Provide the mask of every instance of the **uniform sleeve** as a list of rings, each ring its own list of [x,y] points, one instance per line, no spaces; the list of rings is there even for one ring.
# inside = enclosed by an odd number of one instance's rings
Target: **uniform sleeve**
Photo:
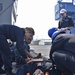
[[[24,37],[22,32],[21,31],[17,31],[19,32],[16,34],[16,44],[17,50],[18,50],[20,54],[24,59],[27,58],[26,51],[25,52],[26,49],[24,43]]]
[[[20,54],[24,59],[28,57],[27,56],[25,50],[26,50],[23,42],[19,40],[19,42],[18,40],[16,44],[17,50],[18,50]]]
[[[74,27],[74,23],[72,18],[69,18],[69,27]]]
[[[61,28],[60,25],[60,20],[58,23],[58,28],[60,29]]]

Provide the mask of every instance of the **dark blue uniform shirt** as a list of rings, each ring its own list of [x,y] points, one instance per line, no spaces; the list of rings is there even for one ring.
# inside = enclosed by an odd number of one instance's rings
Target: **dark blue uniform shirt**
[[[23,57],[23,58],[27,58],[25,51],[24,40],[24,36],[25,32],[24,29],[18,27],[14,25],[10,25],[6,24],[8,25],[4,24],[6,25],[0,25],[0,35],[1,33],[4,37],[5,36],[6,39],[10,39],[11,41],[16,42],[16,45],[17,49],[19,52]]]
[[[59,30],[61,28],[70,27],[74,27],[74,23],[71,17],[66,16],[65,18],[60,20],[58,26]]]

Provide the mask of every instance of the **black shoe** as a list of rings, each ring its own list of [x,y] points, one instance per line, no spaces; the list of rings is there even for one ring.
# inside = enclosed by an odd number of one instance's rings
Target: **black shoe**
[[[40,52],[35,58],[42,58],[42,56]]]
[[[16,74],[8,71],[7,70],[6,75],[16,75]]]
[[[0,70],[0,74],[5,74],[6,73],[5,70],[4,71],[1,67]]]

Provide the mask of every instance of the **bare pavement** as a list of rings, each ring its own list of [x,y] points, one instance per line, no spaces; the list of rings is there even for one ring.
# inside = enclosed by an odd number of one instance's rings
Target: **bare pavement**
[[[34,50],[31,52],[38,53],[36,54],[41,53],[43,57],[48,58],[49,58],[49,54],[51,45],[30,45],[31,50]]]
[[[45,58],[49,59],[49,54],[51,45],[30,45],[31,53],[34,55],[38,55],[36,54],[41,53],[41,55]],[[15,67],[16,63],[14,61],[12,64],[13,69],[12,72],[17,73],[15,72],[19,69]],[[1,75],[7,75],[5,74],[0,74]]]

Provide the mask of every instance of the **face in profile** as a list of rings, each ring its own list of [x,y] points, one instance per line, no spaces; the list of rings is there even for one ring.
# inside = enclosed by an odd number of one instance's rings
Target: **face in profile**
[[[27,32],[26,32],[25,36],[25,40],[29,45],[33,39],[33,35],[31,33]]]

